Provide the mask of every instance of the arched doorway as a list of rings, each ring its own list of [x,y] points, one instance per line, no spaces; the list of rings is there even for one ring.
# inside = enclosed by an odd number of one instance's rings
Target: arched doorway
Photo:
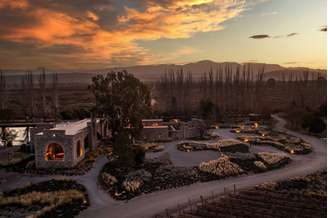
[[[48,145],[47,146],[45,157],[45,160],[64,160],[64,150],[62,146],[56,143],[52,143]]]
[[[76,147],[76,151],[77,157],[78,157],[82,156],[83,152],[83,150],[80,140],[78,140]]]

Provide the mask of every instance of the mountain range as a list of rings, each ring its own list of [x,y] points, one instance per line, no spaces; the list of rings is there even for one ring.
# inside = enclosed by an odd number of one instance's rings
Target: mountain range
[[[207,60],[180,65],[176,64],[142,65],[135,66],[110,68],[106,69],[82,70],[47,70],[46,72],[50,74],[54,72],[58,73],[59,83],[65,84],[70,83],[87,84],[91,82],[91,78],[97,74],[104,74],[108,72],[125,70],[133,74],[142,81],[149,82],[159,80],[166,72],[183,70],[185,72],[190,72],[193,76],[194,79],[198,79],[206,72],[212,71],[215,72],[220,68],[224,69],[228,67],[235,73],[237,68],[242,69],[244,67],[251,69],[251,71],[256,73],[259,72],[264,71],[264,80],[272,78],[276,80],[282,80],[284,75],[286,79],[291,77],[296,78],[302,78],[305,72],[309,72],[309,79],[317,78],[319,76],[326,78],[326,70],[320,69],[315,69],[296,67],[291,67],[287,68],[277,64],[253,63],[222,62],[216,62]],[[21,77],[26,72],[22,70],[2,70],[6,76],[7,84],[17,84],[22,80]],[[33,71],[34,75],[38,75],[40,71]],[[47,80],[52,80],[49,75]]]

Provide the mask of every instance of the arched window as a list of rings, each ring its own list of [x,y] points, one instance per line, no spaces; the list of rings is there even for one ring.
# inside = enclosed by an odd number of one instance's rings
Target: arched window
[[[80,140],[78,140],[77,143],[76,147],[76,151],[77,157],[78,157],[82,156],[83,152],[83,150]]]
[[[54,143],[52,143],[48,145],[47,146],[45,157],[45,160],[64,160],[64,150],[62,146],[58,144]]]

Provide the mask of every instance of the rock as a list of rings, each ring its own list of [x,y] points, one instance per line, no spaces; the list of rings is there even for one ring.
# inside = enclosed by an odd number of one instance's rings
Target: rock
[[[113,176],[108,173],[104,172],[103,174],[102,172],[102,178],[104,183],[109,186],[112,186],[118,182],[116,178],[116,177]]]
[[[152,174],[149,172],[143,169],[135,171],[129,173],[126,177],[122,184],[123,188],[127,191],[130,192],[134,192],[132,193],[139,191],[142,186],[145,182],[150,182],[152,179]]]
[[[187,151],[185,152],[194,151],[207,150],[209,149],[208,145],[202,143],[190,142],[185,142],[177,144],[177,149],[181,151]]]
[[[263,172],[267,171],[267,167],[265,165],[262,161],[254,161],[254,165],[257,169],[258,171]]]
[[[125,180],[124,180],[123,184],[122,184],[125,190],[129,192],[135,192],[139,191],[140,187],[142,186],[143,182],[139,177],[135,177],[137,178],[128,178]]]
[[[164,150],[165,147],[162,145],[155,143],[146,143],[142,144],[137,145],[142,148],[146,151],[157,152]]]

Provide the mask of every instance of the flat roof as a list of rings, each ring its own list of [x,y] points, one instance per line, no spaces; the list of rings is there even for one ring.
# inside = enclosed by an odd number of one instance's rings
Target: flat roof
[[[86,128],[87,128],[87,123],[91,121],[91,119],[84,119],[79,121],[65,122],[59,123],[54,126],[56,127],[49,129],[52,130],[64,130],[66,135],[74,135],[78,133],[82,130]]]
[[[168,128],[168,126],[163,125],[161,126],[144,126],[143,128],[149,129],[154,128],[152,129],[161,128]]]
[[[163,121],[163,119],[142,119],[142,122],[159,122]]]

